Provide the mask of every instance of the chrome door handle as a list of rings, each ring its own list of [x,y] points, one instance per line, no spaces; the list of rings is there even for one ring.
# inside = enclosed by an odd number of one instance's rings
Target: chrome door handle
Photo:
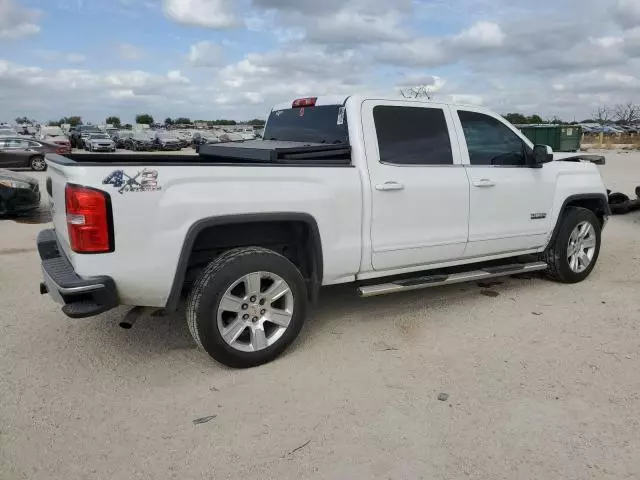
[[[481,179],[478,181],[474,181],[473,184],[476,187],[484,188],[489,187],[494,187],[495,183],[492,181],[488,179]]]
[[[375,186],[375,189],[379,191],[393,191],[404,190],[404,185],[397,182],[390,181],[388,182],[383,183],[385,184],[380,184]]]

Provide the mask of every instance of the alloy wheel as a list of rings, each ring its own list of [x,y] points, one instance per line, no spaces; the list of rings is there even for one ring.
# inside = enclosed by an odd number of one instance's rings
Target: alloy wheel
[[[271,346],[279,340],[288,328],[293,315],[294,297],[291,289],[287,282],[279,276],[270,272],[255,272],[245,275],[237,280],[227,289],[219,303],[216,317],[218,329],[224,341],[234,349],[245,352],[254,352],[262,350]]]

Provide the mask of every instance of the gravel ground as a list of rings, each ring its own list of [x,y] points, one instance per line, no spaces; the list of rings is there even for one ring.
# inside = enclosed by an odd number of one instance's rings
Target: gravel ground
[[[0,479],[66,479],[348,479],[625,479],[640,478],[640,353],[639,319],[640,212],[610,219],[597,269],[586,282],[568,287],[537,278],[506,279],[490,287],[468,284],[362,300],[349,287],[328,288],[298,342],[287,354],[270,365],[239,372],[219,366],[195,348],[182,315],[143,319],[129,332],[115,325],[123,310],[84,320],[68,320],[48,297],[38,295],[39,265],[34,240],[42,225],[0,220]],[[609,163],[601,169],[611,189],[631,193],[640,182],[640,153],[606,153]]]

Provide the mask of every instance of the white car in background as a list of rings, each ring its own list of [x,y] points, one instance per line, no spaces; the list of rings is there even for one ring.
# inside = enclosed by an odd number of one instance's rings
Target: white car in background
[[[37,135],[37,139],[47,142],[67,147],[72,147],[69,140],[61,128],[56,126],[46,126],[42,127]]]

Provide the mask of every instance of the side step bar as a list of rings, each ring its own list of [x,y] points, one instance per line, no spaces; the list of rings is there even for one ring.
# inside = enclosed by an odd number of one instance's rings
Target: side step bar
[[[531,263],[516,264],[493,267],[488,267],[478,270],[452,274],[448,275],[444,274],[440,274],[404,279],[378,285],[364,286],[358,288],[358,294],[363,298],[400,292],[453,284],[482,280],[495,277],[546,270],[548,266],[545,262],[535,262]]]

